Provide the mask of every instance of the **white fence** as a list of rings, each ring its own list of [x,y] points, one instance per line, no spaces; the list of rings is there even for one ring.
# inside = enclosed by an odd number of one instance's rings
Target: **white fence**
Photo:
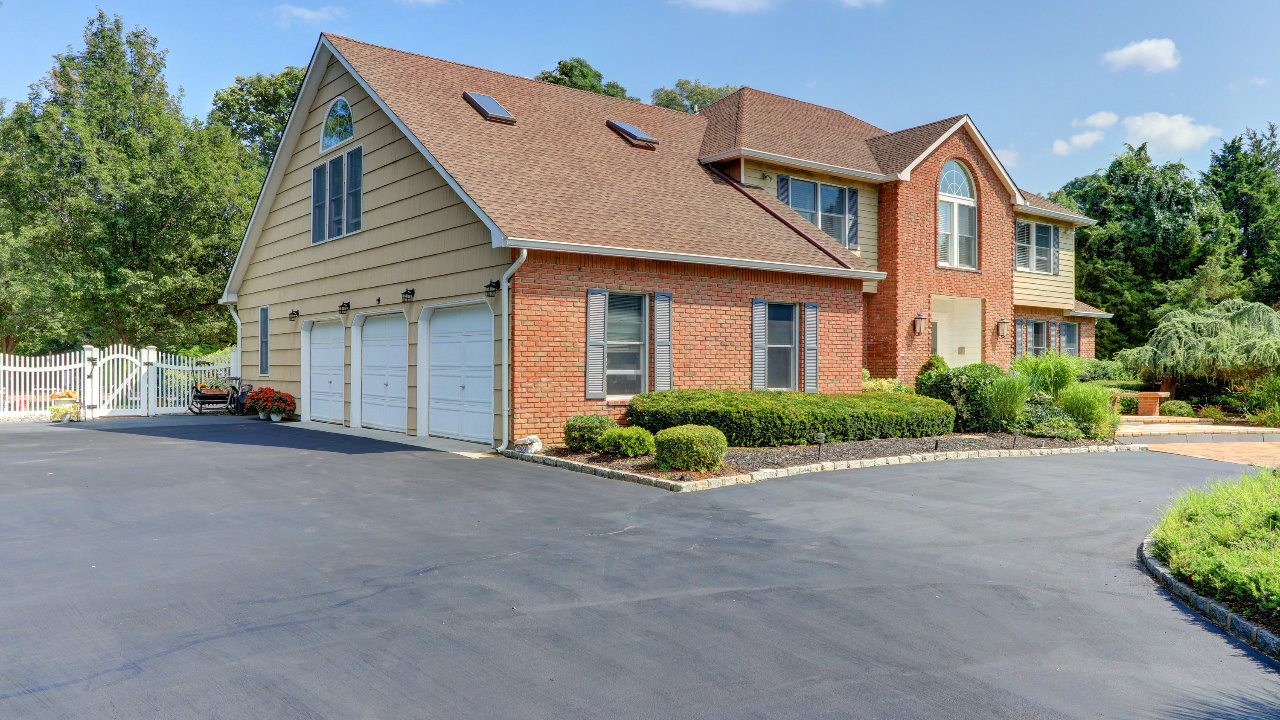
[[[0,354],[0,416],[20,416],[48,412],[55,394],[71,391],[84,403],[84,418],[116,416],[144,416],[185,412],[190,400],[191,388],[203,381],[232,375],[235,348],[202,357],[185,357],[159,351],[153,346],[137,349],[124,345],[113,345],[106,348],[85,346],[79,351],[57,355],[31,357]]]

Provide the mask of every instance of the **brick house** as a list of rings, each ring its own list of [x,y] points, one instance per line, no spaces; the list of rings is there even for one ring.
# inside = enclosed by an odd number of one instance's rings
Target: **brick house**
[[[1018,353],[1052,350],[1091,357],[1095,320],[1109,315],[1074,300],[1074,229],[1093,221],[1017,187],[967,115],[890,133],[838,111],[746,88],[693,115],[603,96],[322,34],[222,299],[238,320],[243,379],[294,393],[303,419],[503,445],[528,433],[558,441],[564,419],[575,413],[621,413],[634,392],[703,386],[850,393],[861,390],[862,370],[911,382],[931,351],[954,363],[989,362],[1007,366]]]

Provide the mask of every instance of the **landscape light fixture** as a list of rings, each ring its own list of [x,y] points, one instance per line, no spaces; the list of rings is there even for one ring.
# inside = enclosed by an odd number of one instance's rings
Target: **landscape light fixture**
[[[501,286],[501,282],[498,280],[490,280],[485,286],[485,293],[486,297],[495,297]]]
[[[344,315],[348,313],[351,307],[350,301],[344,301],[338,306],[338,310],[339,314]]]
[[[923,334],[927,325],[928,319],[923,313],[918,313],[913,322],[913,333],[918,336]]]
[[[999,337],[1008,337],[1009,334],[1010,322],[1007,318],[1001,318],[997,323],[997,331]]]
[[[415,296],[416,292],[415,288],[408,288],[402,292],[401,296],[402,298],[402,302],[407,303],[412,302]]]

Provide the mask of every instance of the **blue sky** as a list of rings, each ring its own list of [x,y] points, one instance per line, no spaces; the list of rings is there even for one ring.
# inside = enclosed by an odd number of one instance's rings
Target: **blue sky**
[[[571,54],[581,56],[641,98],[681,77],[745,85],[841,109],[892,131],[968,112],[1025,188],[1044,192],[1104,166],[1125,141],[1149,140],[1158,159],[1184,159],[1195,171],[1203,168],[1220,139],[1280,118],[1280,65],[1274,55],[1280,4],[1263,0],[1234,0],[1219,3],[1110,1],[1065,3],[908,0],[630,0],[623,2],[535,2],[465,0],[290,0],[286,3],[224,1],[216,4],[122,0],[101,5],[130,25],[145,25],[169,51],[168,81],[185,89],[187,111],[203,116],[215,90],[232,82],[233,76],[307,62],[320,30],[530,77]],[[17,98],[51,66],[50,56],[79,41],[85,18],[94,13],[97,3],[68,0],[5,0],[0,9],[0,97]]]

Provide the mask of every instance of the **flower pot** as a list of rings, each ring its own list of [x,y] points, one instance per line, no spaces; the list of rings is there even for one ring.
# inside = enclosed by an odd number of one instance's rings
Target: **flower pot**
[[[272,422],[281,422],[283,419],[283,414],[271,413],[270,418]]]
[[[263,411],[259,411],[258,414],[258,419],[261,420],[267,420],[269,416],[267,412]]]

